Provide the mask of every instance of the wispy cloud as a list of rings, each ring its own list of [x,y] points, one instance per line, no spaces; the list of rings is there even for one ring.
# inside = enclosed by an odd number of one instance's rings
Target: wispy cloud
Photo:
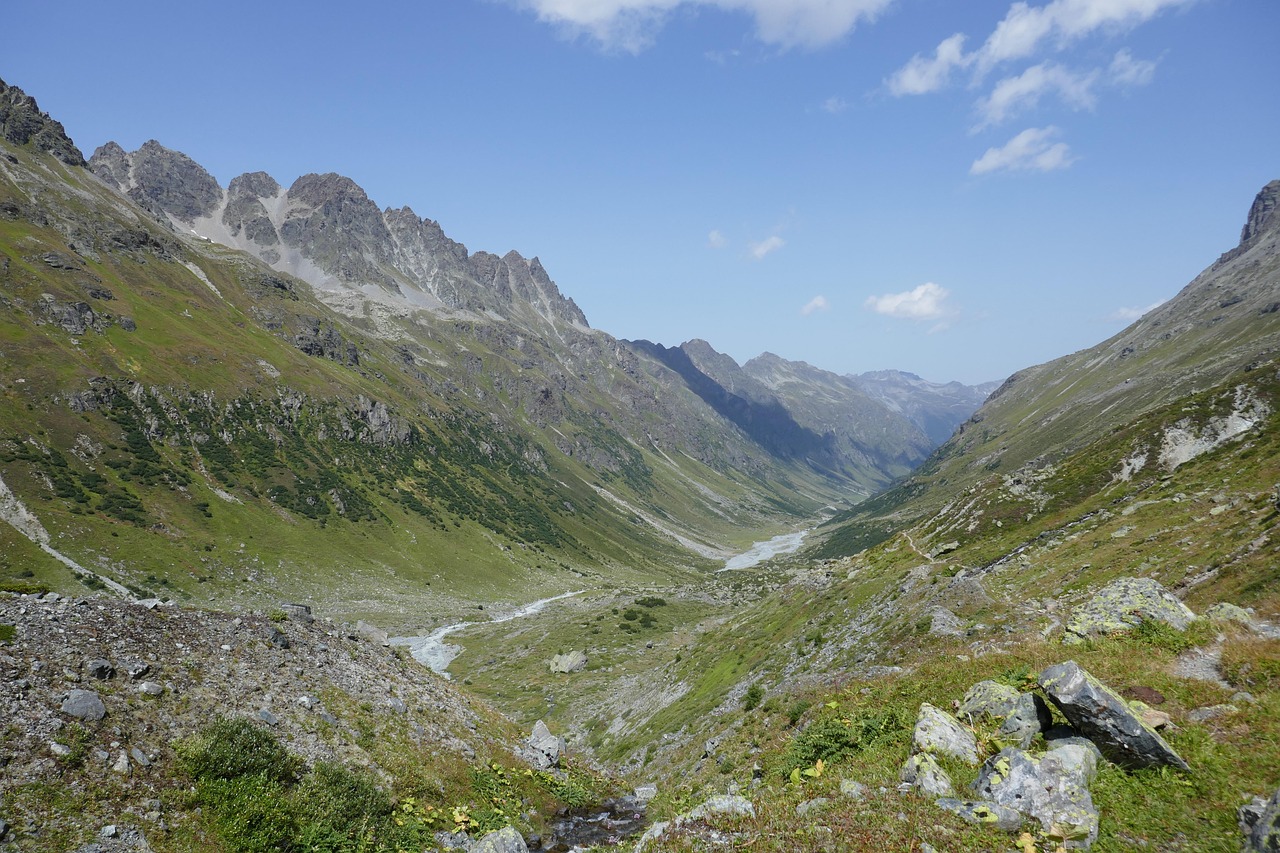
[[[896,318],[921,321],[941,319],[947,313],[944,304],[950,292],[935,283],[928,282],[908,291],[869,297],[863,305],[878,314]]]
[[[1065,103],[1075,109],[1092,109],[1096,102],[1093,90],[1100,75],[1097,71],[1081,74],[1073,72],[1057,64],[1046,62],[1027,68],[1022,74],[1000,80],[994,87],[989,96],[979,101],[978,108],[982,121],[977,129],[1001,123],[1014,114],[1035,107],[1046,94],[1054,93]]]
[[[1157,62],[1145,60],[1136,60],[1126,48],[1117,52],[1108,70],[1109,80],[1115,85],[1123,87],[1138,87],[1150,84],[1154,78]]]
[[[727,238],[717,229],[712,229],[707,236],[707,246],[712,249],[724,249],[728,244]]]
[[[833,96],[826,99],[821,105],[821,109],[826,112],[834,115],[844,112],[849,106],[845,100],[837,96]]]
[[[872,20],[895,0],[508,0],[518,7],[534,12],[540,20],[558,26],[571,36],[588,36],[605,49],[637,53],[650,46],[672,12],[683,7],[694,9],[706,8],[747,14],[753,19],[756,39],[783,48],[817,48],[840,41],[860,22]]]
[[[817,312],[829,310],[829,303],[825,296],[817,295],[801,308],[800,312],[802,316],[808,316]]]
[[[944,88],[950,81],[951,75],[954,70],[966,67],[973,62],[972,57],[964,54],[963,47],[966,38],[965,34],[958,33],[941,42],[931,58],[917,54],[885,82],[889,90],[895,96],[927,94]]]
[[[989,149],[971,165],[970,174],[979,175],[1002,171],[1051,171],[1067,168],[1076,160],[1066,143],[1052,141],[1061,133],[1055,126],[1043,128],[1030,128],[1021,132],[1002,147]]]
[[[750,243],[748,253],[751,258],[758,261],[785,246],[785,240],[781,237],[775,234],[763,240]]]
[[[1109,64],[1076,71],[1060,63],[1037,58],[1061,52],[1084,39],[1125,33],[1168,11],[1191,5],[1201,0],[1054,0],[1038,5],[1020,0],[1013,2],[982,43],[966,53],[967,34],[957,32],[941,42],[931,54],[918,53],[885,79],[885,87],[892,96],[924,95],[946,89],[958,74],[967,78],[970,91],[983,89],[989,74],[1000,66],[1018,62],[1035,63],[1000,79],[974,103],[978,118],[976,132],[1002,123],[1053,98],[1073,110],[1095,109],[1101,86],[1131,89],[1151,83],[1157,62],[1135,58],[1127,49],[1118,50]],[[1045,144],[1046,129],[1025,131],[1001,149],[991,148],[971,166],[972,175],[1001,170],[1046,171],[1067,167],[1074,159],[1065,143]]]
[[[1199,0],[1054,0],[1042,6],[1034,7],[1024,2],[1015,2],[978,51],[976,61],[980,72],[1006,61],[1024,59],[1034,55],[1046,43],[1059,50],[1074,42],[1099,31],[1125,32],[1150,20],[1168,10],[1191,5]]]
[[[1105,318],[1110,321],[1132,322],[1140,318],[1156,308],[1164,304],[1165,300],[1159,300],[1144,308],[1132,307],[1122,307],[1117,309]]]

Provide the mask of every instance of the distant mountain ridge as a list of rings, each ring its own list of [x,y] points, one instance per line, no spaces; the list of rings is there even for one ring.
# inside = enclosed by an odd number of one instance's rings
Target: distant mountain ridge
[[[409,208],[380,210],[353,180],[333,173],[301,175],[287,190],[264,172],[247,173],[232,180],[225,191],[210,174],[190,158],[151,139],[135,152],[126,152],[114,141],[101,146],[89,160],[89,167],[110,184],[146,208],[207,239],[247,251],[279,270],[303,278],[324,293],[342,296],[355,292],[369,299],[381,298],[446,315],[459,312],[585,326],[588,320],[574,302],[562,295],[537,258],[527,260],[513,251],[501,257],[485,252],[469,253],[463,245],[447,238],[437,222],[420,218]],[[339,310],[352,310],[350,301],[329,300]]]

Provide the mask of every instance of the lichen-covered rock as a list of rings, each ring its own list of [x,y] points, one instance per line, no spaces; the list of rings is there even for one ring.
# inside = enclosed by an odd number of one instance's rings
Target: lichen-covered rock
[[[1244,846],[1245,853],[1275,853],[1280,850],[1280,789],[1278,789],[1262,808],[1253,823]]]
[[[976,740],[973,732],[965,728],[951,715],[927,703],[922,703],[913,732],[913,751],[948,756],[976,765],[978,761]]]
[[[1253,615],[1245,609],[1231,603],[1221,602],[1210,607],[1203,612],[1202,617],[1216,623],[1236,623],[1248,627],[1252,627],[1254,623]]]
[[[967,691],[957,711],[960,718],[997,720],[1001,725],[996,737],[1004,745],[1015,745],[1025,749],[1030,745],[1036,734],[1048,728],[1051,723],[1051,717],[1047,707],[1037,694],[1021,693],[1012,687],[993,681],[984,681],[976,684]]]
[[[952,797],[945,797],[937,800],[938,806],[961,817],[968,822],[981,825],[992,825],[1005,832],[1015,832],[1022,828],[1025,819],[1021,813],[1016,810],[993,802],[956,799]]]
[[[1156,581],[1145,578],[1122,578],[1104,587],[1087,603],[1074,611],[1066,625],[1064,640],[1067,644],[1078,643],[1090,638],[1129,630],[1146,620],[1156,620],[1183,631],[1196,618],[1194,613]]]
[[[1040,674],[1038,682],[1048,697],[1062,712],[1072,726],[1095,743],[1108,759],[1124,767],[1133,768],[1167,765],[1189,770],[1187,763],[1151,728],[1143,723],[1123,699],[1083,669],[1073,660],[1047,668]]]
[[[935,797],[948,797],[954,794],[953,784],[948,774],[939,766],[935,757],[926,752],[910,756],[900,771],[899,777],[902,782],[925,795]]]
[[[1089,752],[1077,745],[1049,751],[1038,759],[1019,749],[1009,747],[987,760],[972,788],[979,798],[1018,811],[1039,822],[1042,832],[1047,838],[1074,848],[1087,848],[1097,838],[1098,814],[1088,789],[1092,776]]]

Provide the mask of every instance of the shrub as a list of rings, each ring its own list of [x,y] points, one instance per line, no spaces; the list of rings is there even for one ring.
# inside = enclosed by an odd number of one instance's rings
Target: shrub
[[[889,740],[905,737],[913,722],[896,708],[883,711],[865,714],[851,719],[825,717],[815,721],[791,741],[785,754],[782,771],[785,775],[798,768],[808,768],[820,760],[826,763],[832,763]]]
[[[390,799],[367,777],[335,763],[319,762],[298,787],[294,794],[299,820],[302,825],[303,850],[348,850],[353,848],[353,843],[386,824],[392,810]]]
[[[293,840],[297,834],[296,818],[282,783],[262,773],[231,778],[209,778],[202,780],[197,789],[197,799],[210,813],[213,825],[226,843],[227,848],[238,853],[269,853],[273,851],[294,849]]]
[[[760,703],[764,696],[764,689],[759,683],[750,685],[744,696],[742,703],[744,711],[750,711],[756,708]]]
[[[288,753],[269,732],[245,719],[220,718],[212,723],[199,735],[179,745],[178,751],[184,767],[199,782],[218,780],[233,780],[243,777],[260,776],[267,780],[288,784],[294,780],[302,768],[302,762]]]

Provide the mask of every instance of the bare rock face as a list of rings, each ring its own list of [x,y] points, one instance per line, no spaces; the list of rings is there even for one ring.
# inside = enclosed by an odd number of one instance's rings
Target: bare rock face
[[[279,195],[281,187],[271,176],[264,172],[255,172],[241,175],[231,181],[227,193],[227,204],[223,211],[222,220],[234,237],[243,233],[246,238],[261,246],[274,246],[280,242],[279,235],[261,199]]]
[[[542,720],[538,720],[533,729],[531,734],[523,743],[518,752],[519,756],[537,770],[548,770],[558,767],[565,748],[564,739],[553,734]]]
[[[1040,675],[1037,681],[1048,697],[1062,712],[1072,726],[1095,743],[1106,758],[1128,769],[1168,765],[1188,771],[1189,766],[1160,735],[1143,723],[1123,699],[1073,661],[1046,668]]]
[[[64,126],[40,110],[35,100],[18,87],[10,86],[0,79],[0,138],[19,146],[31,145],[37,149],[48,153],[69,166],[86,166],[83,155],[67,135]]]
[[[100,177],[158,216],[171,215],[176,219],[188,223],[212,213],[222,200],[223,192],[215,178],[187,155],[167,148],[151,139],[135,152],[127,154],[114,142],[107,143],[95,152],[87,165]]]
[[[1272,227],[1280,224],[1280,220],[1275,218],[1276,209],[1280,206],[1280,179],[1269,183],[1258,193],[1251,207],[1241,234],[1241,245],[1247,244]]]

